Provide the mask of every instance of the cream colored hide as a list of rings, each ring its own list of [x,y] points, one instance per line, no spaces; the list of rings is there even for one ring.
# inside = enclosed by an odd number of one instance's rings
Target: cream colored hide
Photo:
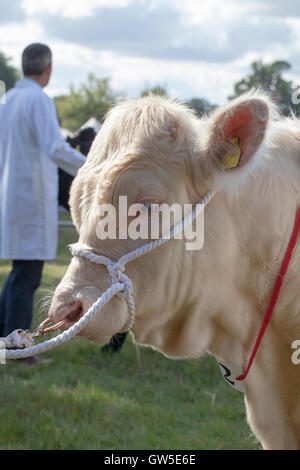
[[[187,252],[184,240],[172,240],[126,266],[126,273],[133,282],[136,305],[136,319],[132,331],[135,343],[151,346],[169,357],[180,358],[197,358],[208,352],[227,362],[235,363],[245,368],[269,301],[274,283],[288,243],[300,198],[300,157],[299,126],[297,120],[282,118],[268,97],[258,91],[243,96],[205,118],[199,119],[185,106],[161,97],[153,96],[123,102],[112,109],[95,141],[85,164],[79,171],[71,190],[72,217],[79,234],[79,244],[115,260],[145,242],[129,240],[99,240],[96,235],[99,207],[103,202],[116,204],[120,195],[128,195],[128,204],[140,202],[195,203],[207,192],[216,188],[217,192],[205,210],[205,240],[203,250]],[[300,251],[298,242],[275,312],[246,381],[246,405],[249,424],[265,449],[300,449],[300,367],[291,362],[291,343],[300,337]],[[51,320],[56,321],[67,318],[66,328],[72,325],[98,298],[112,282],[106,269],[83,258],[74,258],[55,292],[50,311]],[[102,344],[125,326],[128,316],[127,303],[116,296],[82,332],[82,336]],[[234,136],[238,140],[242,155],[237,167],[224,170],[224,155],[232,150]]]

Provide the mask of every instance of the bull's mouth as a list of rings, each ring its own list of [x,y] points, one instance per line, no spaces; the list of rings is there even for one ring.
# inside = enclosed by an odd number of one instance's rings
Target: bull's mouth
[[[57,330],[59,329],[64,331],[68,329],[81,319],[84,313],[84,309],[82,303],[79,301],[77,301],[58,308],[55,312],[50,314],[49,318],[48,318],[42,322],[38,329],[39,334],[43,335]],[[46,327],[49,323],[53,323],[53,325]]]

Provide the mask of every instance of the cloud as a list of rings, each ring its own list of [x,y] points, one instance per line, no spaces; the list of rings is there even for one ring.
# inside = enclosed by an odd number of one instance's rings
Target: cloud
[[[266,15],[270,17],[276,16],[281,18],[294,17],[300,17],[300,5],[299,0],[272,0],[270,3],[270,0],[248,0],[249,4],[252,5],[252,9],[257,11],[256,12],[261,15]]]
[[[50,17],[43,14],[39,16],[49,36],[88,47],[98,51],[103,50],[139,57],[168,60],[196,61],[212,63],[219,62],[223,63],[234,60],[242,53],[246,51],[261,51],[262,43],[266,47],[270,44],[276,44],[280,42],[288,43],[292,38],[290,25],[276,18],[272,19],[268,18],[260,21],[251,17],[241,20],[237,17],[227,17],[226,22],[223,16],[209,17],[200,28],[198,24],[188,24],[178,5],[167,2],[146,3],[137,0],[131,2],[126,8],[115,6],[114,8],[103,6],[100,10],[96,10],[93,15],[73,19],[64,17],[54,14]]]
[[[25,13],[21,7],[20,4],[19,0],[0,0],[0,24],[8,23],[13,22],[21,22],[25,17]]]
[[[38,22],[31,20],[32,21],[27,21],[21,24],[17,23],[13,23],[1,24],[0,31],[0,50],[10,57],[12,58],[12,62],[14,66],[20,68],[21,64],[21,55],[25,47],[30,43],[37,42],[37,38],[44,38],[45,34],[42,25]]]
[[[107,7],[113,8],[114,7],[127,7],[132,0],[63,0],[65,1],[57,0],[53,0],[46,2],[42,2],[39,0],[22,0],[21,4],[26,13],[30,15],[40,12],[61,17],[72,18],[70,19],[92,16],[96,10]]]
[[[140,55],[153,55],[156,45],[161,46],[176,35],[176,28],[180,23],[180,16],[178,11],[172,8],[163,7],[153,9],[139,2],[129,5],[126,9],[117,7],[113,8],[104,8],[95,12],[93,16],[74,19],[66,18],[56,15],[49,18],[41,14],[40,18],[44,23],[48,34],[52,37],[59,37],[69,42],[77,43],[98,50],[102,49],[115,51],[121,53],[125,52]]]
[[[13,63],[19,67],[21,51],[31,42],[44,42],[49,44],[54,54],[54,72],[48,92],[52,95],[69,88],[70,83],[76,86],[85,81],[88,71],[100,77],[111,77],[111,84],[117,90],[135,97],[144,87],[159,83],[166,86],[173,96],[187,98],[193,96],[205,97],[215,103],[224,103],[233,90],[233,84],[250,72],[250,64],[255,60],[261,59],[266,62],[282,59],[289,60],[293,66],[290,75],[299,72],[300,42],[300,21],[298,1],[285,0],[282,8],[281,1],[251,0],[225,0],[212,0],[200,2],[192,0],[103,0],[53,0],[44,3],[40,0],[0,0],[1,15],[0,24],[0,49],[13,58]]]

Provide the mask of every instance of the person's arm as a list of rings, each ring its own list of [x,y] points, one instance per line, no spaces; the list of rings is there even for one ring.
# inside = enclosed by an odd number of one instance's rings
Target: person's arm
[[[40,93],[35,96],[32,109],[32,115],[30,116],[32,129],[38,143],[51,160],[61,168],[74,177],[77,173],[78,169],[85,163],[85,157],[80,152],[70,146],[64,139],[58,123],[55,107],[53,100],[43,93]]]

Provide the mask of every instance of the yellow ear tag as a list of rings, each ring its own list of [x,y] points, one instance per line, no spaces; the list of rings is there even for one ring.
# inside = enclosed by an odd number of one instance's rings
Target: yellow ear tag
[[[240,147],[239,146],[239,141],[238,137],[233,137],[232,140],[234,146],[230,151],[225,154],[223,159],[222,166],[224,170],[233,168],[237,166],[240,160],[241,154],[242,152]]]
[[[76,145],[76,150],[80,151],[80,145],[78,145],[80,144]]]

